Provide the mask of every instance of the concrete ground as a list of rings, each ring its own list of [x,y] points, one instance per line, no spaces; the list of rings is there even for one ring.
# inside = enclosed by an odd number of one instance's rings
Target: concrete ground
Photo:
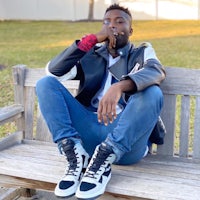
[[[4,188],[0,188],[0,200],[66,200],[78,200],[74,197],[68,198],[59,198],[54,195],[53,192],[41,191],[36,191],[36,195],[35,193],[32,197],[24,197],[24,193],[23,189],[18,189],[8,188],[10,189]],[[109,195],[109,194],[105,194],[98,198],[98,200],[128,200],[126,199],[133,200],[140,200],[136,198],[132,198],[128,197],[126,198],[120,197],[115,197]]]

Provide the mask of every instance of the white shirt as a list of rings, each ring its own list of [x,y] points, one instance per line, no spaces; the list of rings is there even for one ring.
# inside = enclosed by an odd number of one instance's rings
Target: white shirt
[[[105,82],[105,84],[102,90],[99,94],[97,98],[98,98],[99,102],[100,101],[110,87],[111,85],[112,79],[112,75],[109,71],[108,74],[107,78]],[[120,56],[113,58],[110,54],[109,57],[109,68],[114,64],[120,59]],[[117,105],[116,108],[116,113],[119,114],[122,110],[122,108]]]

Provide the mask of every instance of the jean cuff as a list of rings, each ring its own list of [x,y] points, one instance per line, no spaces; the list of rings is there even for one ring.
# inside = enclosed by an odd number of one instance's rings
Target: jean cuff
[[[116,156],[116,159],[114,163],[117,163],[121,158],[124,154],[124,152],[119,149],[116,144],[114,144],[111,140],[107,138],[105,141],[109,146],[111,146],[112,149]]]
[[[61,140],[58,142],[57,143],[60,154],[63,154],[62,149],[62,145],[66,143],[66,140],[71,139],[73,141],[74,141],[75,144],[80,143],[82,144],[82,141],[80,137],[68,137],[70,138],[65,138]]]

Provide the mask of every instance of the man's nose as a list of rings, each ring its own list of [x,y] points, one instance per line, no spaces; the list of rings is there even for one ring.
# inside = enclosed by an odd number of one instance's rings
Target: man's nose
[[[109,25],[109,28],[116,29],[116,23],[113,21],[111,21]]]
[[[114,32],[112,33],[116,33],[117,31],[117,27],[115,25],[111,25],[109,28]]]

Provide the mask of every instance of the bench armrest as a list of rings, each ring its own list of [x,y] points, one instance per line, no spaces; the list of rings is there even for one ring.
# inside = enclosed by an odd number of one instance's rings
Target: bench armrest
[[[5,123],[14,121],[22,116],[23,110],[24,112],[24,107],[22,105],[18,104],[14,104],[14,105],[7,106],[0,108],[0,125],[5,124]]]

